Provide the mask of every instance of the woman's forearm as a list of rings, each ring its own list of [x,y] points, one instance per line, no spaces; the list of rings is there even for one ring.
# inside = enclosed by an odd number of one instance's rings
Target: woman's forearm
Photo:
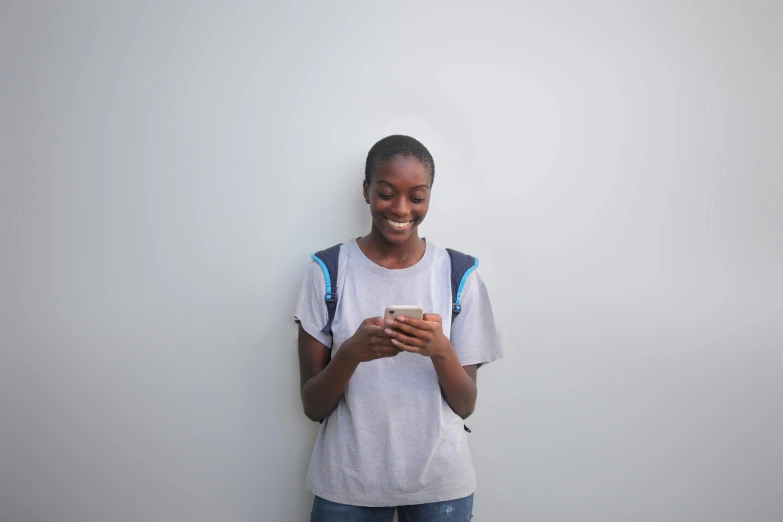
[[[314,421],[320,421],[326,417],[337,407],[350,379],[357,368],[359,363],[342,355],[339,349],[332,360],[319,373],[307,380],[302,388],[301,397],[306,416]]]
[[[438,376],[443,395],[446,401],[455,413],[464,419],[470,416],[474,411],[477,395],[477,386],[475,381],[461,364],[453,348],[441,357],[432,357],[432,361]]]

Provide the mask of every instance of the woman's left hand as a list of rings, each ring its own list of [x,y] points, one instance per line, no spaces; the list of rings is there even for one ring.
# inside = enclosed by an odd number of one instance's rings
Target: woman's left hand
[[[392,338],[392,344],[402,350],[434,358],[444,357],[448,351],[453,349],[449,340],[443,333],[442,320],[438,314],[425,314],[421,320],[404,316],[386,320],[386,328],[384,332]]]

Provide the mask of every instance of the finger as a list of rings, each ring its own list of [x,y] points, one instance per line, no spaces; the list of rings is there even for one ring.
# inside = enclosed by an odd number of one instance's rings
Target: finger
[[[402,316],[395,318],[395,322],[404,323],[413,327],[417,329],[429,331],[433,329],[434,325],[432,322],[413,318],[405,316]],[[395,328],[397,325],[395,324]]]
[[[392,331],[396,330],[404,333],[410,336],[419,338],[423,338],[428,334],[428,330],[418,328],[410,324],[406,324],[395,320]]]
[[[384,328],[382,326],[372,325],[364,325],[368,330],[370,335],[382,338],[388,338],[389,336],[384,332]]]
[[[396,347],[404,351],[414,353],[421,353],[422,350],[420,348],[402,343],[395,339],[390,340],[394,345]]]
[[[377,338],[373,341],[371,345],[373,350],[387,350],[394,347],[390,337],[385,337],[381,338]]]
[[[438,314],[431,313],[427,313],[423,315],[423,320],[429,322],[434,322],[442,324],[442,319],[440,315]]]
[[[383,327],[383,318],[379,317],[371,317],[373,318],[368,318],[362,321],[361,326],[376,326]]]
[[[404,344],[411,346],[423,347],[425,343],[421,339],[411,336],[405,334],[400,331],[387,328],[384,332],[392,338]]]
[[[389,345],[382,348],[378,348],[373,351],[375,358],[381,358],[392,357],[402,352],[400,349],[394,346]]]

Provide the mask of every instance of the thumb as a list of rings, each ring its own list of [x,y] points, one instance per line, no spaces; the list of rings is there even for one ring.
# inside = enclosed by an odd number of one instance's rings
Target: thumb
[[[380,317],[372,317],[366,319],[362,321],[361,326],[376,326],[383,327],[383,319]]]
[[[423,315],[423,320],[431,322],[436,322],[442,324],[442,319],[440,315],[432,313],[428,313]]]

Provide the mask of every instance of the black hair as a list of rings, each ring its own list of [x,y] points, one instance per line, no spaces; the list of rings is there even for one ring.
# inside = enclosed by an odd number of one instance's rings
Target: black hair
[[[417,140],[409,136],[401,135],[392,135],[382,139],[373,145],[367,156],[365,168],[365,181],[369,184],[376,166],[380,162],[389,160],[396,156],[403,156],[417,159],[424,167],[430,169],[431,179],[431,186],[434,181],[435,167],[433,157],[425,146]]]

